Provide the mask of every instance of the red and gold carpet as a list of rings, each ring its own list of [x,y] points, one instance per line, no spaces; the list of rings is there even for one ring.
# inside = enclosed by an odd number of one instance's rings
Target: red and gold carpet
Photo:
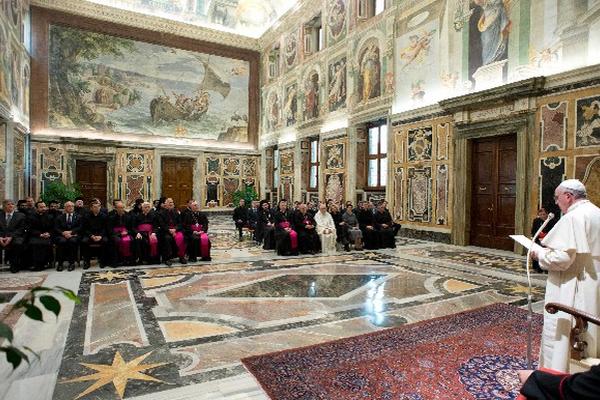
[[[490,306],[414,324],[312,346],[246,358],[242,361],[272,399],[281,400],[295,399],[310,400],[324,399],[341,400],[368,399],[410,400],[427,399],[515,399],[518,391],[517,370],[526,368],[527,326],[527,311],[505,304],[495,304]],[[533,354],[537,357],[543,317],[534,315]]]

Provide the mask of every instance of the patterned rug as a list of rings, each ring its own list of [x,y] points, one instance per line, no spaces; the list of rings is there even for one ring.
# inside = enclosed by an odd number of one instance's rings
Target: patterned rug
[[[246,358],[242,361],[272,399],[280,400],[297,399],[309,400],[324,399],[404,399],[408,400],[433,399],[516,399],[519,385],[516,370],[526,369],[527,325],[527,312],[511,305],[495,304],[490,306],[414,324],[312,346]],[[534,355],[538,354],[542,323],[542,316],[534,315]]]

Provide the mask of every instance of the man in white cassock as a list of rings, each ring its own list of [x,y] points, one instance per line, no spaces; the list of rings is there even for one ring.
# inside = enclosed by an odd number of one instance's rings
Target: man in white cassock
[[[325,203],[321,202],[319,205],[319,211],[316,213],[314,218],[317,225],[316,229],[321,241],[322,253],[325,254],[331,254],[336,252],[336,243],[337,237],[335,225],[332,216],[328,211]]]
[[[600,288],[598,276],[600,272],[600,209],[588,200],[585,186],[578,180],[570,179],[562,182],[555,190],[555,201],[564,215],[541,242],[544,248],[535,245],[531,252],[533,259],[538,259],[541,268],[548,271],[548,278],[546,288],[545,303],[555,302],[578,309],[596,316],[600,315]],[[540,366],[564,372],[569,372],[570,346],[569,337],[574,318],[563,312],[552,314],[545,311],[540,360]],[[584,339],[589,343],[584,353],[586,357],[600,357],[599,328],[591,323]]]

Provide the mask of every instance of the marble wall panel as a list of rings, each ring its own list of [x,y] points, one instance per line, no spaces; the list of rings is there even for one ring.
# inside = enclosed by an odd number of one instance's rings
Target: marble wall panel
[[[394,197],[394,213],[393,217],[400,220],[404,220],[404,198],[403,194],[404,192],[403,187],[404,171],[402,167],[396,167],[394,173],[394,185],[393,189]]]
[[[345,154],[345,148],[344,143],[334,143],[336,144],[327,145],[325,148],[325,166],[327,170],[334,169],[343,169],[345,164],[344,162]]]
[[[412,167],[408,169],[408,177],[407,181],[408,191],[408,220],[418,222],[430,222],[432,215],[432,203],[431,199],[432,181],[431,177],[432,175],[431,167],[416,168]]]
[[[442,164],[437,166],[436,181],[436,211],[435,215],[437,225],[447,225],[448,221],[448,215],[449,175],[448,165]]]
[[[325,197],[328,201],[330,199],[339,204],[344,200],[345,191],[344,180],[344,173],[334,173],[325,175]]]
[[[154,170],[153,166],[154,162],[154,151],[150,150],[128,149],[117,149],[115,169],[117,175],[116,180],[115,198],[122,199],[125,203],[127,207],[131,207],[138,198],[148,200],[152,199],[153,195]]]
[[[565,150],[566,143],[567,101],[544,105],[541,108],[541,151]]]
[[[576,118],[575,147],[583,147],[600,146],[600,95],[576,100]]]
[[[554,204],[554,192],[556,188],[566,177],[566,166],[565,157],[548,157],[540,160],[540,172],[539,179],[540,195],[538,203],[538,208],[543,206],[548,211],[560,216],[560,209]]]
[[[407,141],[408,159],[410,161],[420,161],[431,160],[432,156],[432,127],[426,127],[408,131]]]
[[[436,160],[447,160],[449,157],[449,148],[450,144],[449,129],[449,124],[448,123],[437,126],[436,135],[437,142],[436,147]]]

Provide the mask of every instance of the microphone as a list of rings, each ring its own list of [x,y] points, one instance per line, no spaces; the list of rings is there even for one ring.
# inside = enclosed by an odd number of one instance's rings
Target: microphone
[[[526,265],[526,269],[528,285],[528,294],[527,298],[528,304],[528,314],[527,318],[528,324],[528,331],[527,354],[527,361],[528,369],[532,369],[532,316],[533,312],[532,305],[532,286],[530,272],[530,254],[535,244],[535,242],[542,231],[555,216],[554,213],[549,213],[546,219],[540,227],[532,238],[532,242],[530,247],[527,252]]]

